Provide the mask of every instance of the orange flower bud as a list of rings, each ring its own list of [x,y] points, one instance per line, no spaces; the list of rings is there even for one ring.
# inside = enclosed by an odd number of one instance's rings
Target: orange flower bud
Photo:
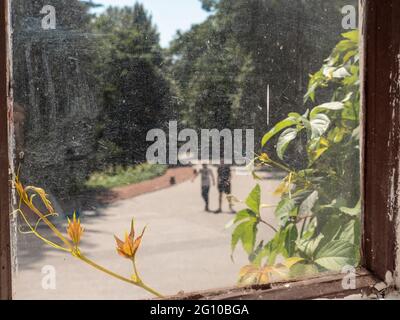
[[[74,211],[72,222],[68,217],[68,224],[67,231],[68,235],[74,244],[77,246],[79,243],[84,230],[84,229],[81,225],[80,221],[81,220],[76,218],[76,214]]]
[[[131,230],[129,234],[125,233],[125,240],[123,241],[118,238],[119,237],[114,236],[117,244],[117,250],[118,254],[125,258],[130,259],[134,259],[137,251],[141,243],[142,238],[146,228],[144,228],[141,234],[138,238],[135,239],[134,223],[133,219],[131,225]]]

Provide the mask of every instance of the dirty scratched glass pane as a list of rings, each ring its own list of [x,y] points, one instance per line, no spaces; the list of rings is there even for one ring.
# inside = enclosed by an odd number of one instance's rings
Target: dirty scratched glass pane
[[[292,279],[329,271],[352,273],[359,262],[360,221],[359,114],[359,56],[356,1],[228,0],[154,0],[130,1],[125,8],[116,1],[36,0],[12,0],[14,125],[17,199],[14,214],[18,221],[16,246],[18,271],[15,276],[15,298],[20,299],[137,299],[237,285],[255,284]]]

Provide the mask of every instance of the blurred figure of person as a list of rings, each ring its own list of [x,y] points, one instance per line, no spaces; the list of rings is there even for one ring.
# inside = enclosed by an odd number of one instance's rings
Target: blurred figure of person
[[[233,208],[232,203],[231,197],[229,197],[231,194],[231,169],[229,165],[225,165],[223,159],[221,159],[221,163],[219,167],[218,168],[218,181],[219,201],[219,205],[218,210],[214,212],[217,213],[221,213],[222,211],[222,200],[223,194],[227,195],[229,206],[231,212],[235,212]]]
[[[192,181],[199,175],[201,176],[201,194],[203,199],[205,203],[205,210],[206,212],[210,212],[209,207],[209,192],[212,181],[213,186],[215,186],[215,180],[214,175],[211,169],[209,169],[207,164],[203,164],[201,170],[200,168],[199,172],[195,171],[195,175]]]

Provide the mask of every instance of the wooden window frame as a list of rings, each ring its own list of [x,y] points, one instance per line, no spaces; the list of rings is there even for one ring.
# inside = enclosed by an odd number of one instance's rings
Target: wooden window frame
[[[400,0],[361,0],[361,4],[362,64],[361,80],[362,90],[363,122],[364,126],[362,143],[363,207],[362,265],[357,275],[357,288],[353,290],[343,290],[342,285],[343,275],[331,274],[303,280],[242,288],[230,288],[200,292],[177,296],[169,299],[215,299],[219,300],[230,299],[305,299],[342,297],[367,290],[377,282],[385,279],[387,272],[396,273],[396,225],[399,202],[400,146]],[[11,170],[10,143],[12,119],[12,103],[10,59],[11,55],[9,25],[9,0],[0,0],[0,219],[0,299],[12,299],[12,268],[10,230],[10,198],[11,183],[10,174]]]
[[[11,189],[9,172],[10,172],[9,140],[10,134],[9,126],[12,109],[10,86],[10,63],[9,59],[10,55],[10,37],[8,25],[9,21],[9,0],[0,0],[0,299],[12,299],[12,273],[11,252],[10,229],[10,189]]]

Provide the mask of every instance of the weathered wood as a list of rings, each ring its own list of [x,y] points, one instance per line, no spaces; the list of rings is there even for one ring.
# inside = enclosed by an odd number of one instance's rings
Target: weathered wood
[[[313,278],[294,281],[283,283],[278,283],[260,286],[227,288],[215,290],[176,295],[168,298],[168,300],[301,300],[323,298],[342,298],[354,294],[361,294],[364,292],[370,292],[373,287],[379,280],[368,271],[362,269],[357,272],[356,279],[356,288],[347,290],[343,288],[343,283],[344,274],[323,274]]]
[[[388,271],[393,273],[395,269],[396,236],[395,223],[399,205],[400,143],[400,66],[399,62],[400,52],[400,0],[369,0],[364,2],[366,23],[363,30],[365,42],[364,53],[364,77],[363,82],[365,127],[364,132],[364,220],[363,247],[363,265],[383,280]]]
[[[8,119],[12,116],[8,109],[9,93],[9,67],[8,63],[9,51],[8,14],[8,0],[0,0],[0,183],[0,272],[0,299],[12,299],[12,285],[11,281],[12,277],[11,254],[10,249],[10,231],[9,216],[10,212],[9,179],[9,150]]]

